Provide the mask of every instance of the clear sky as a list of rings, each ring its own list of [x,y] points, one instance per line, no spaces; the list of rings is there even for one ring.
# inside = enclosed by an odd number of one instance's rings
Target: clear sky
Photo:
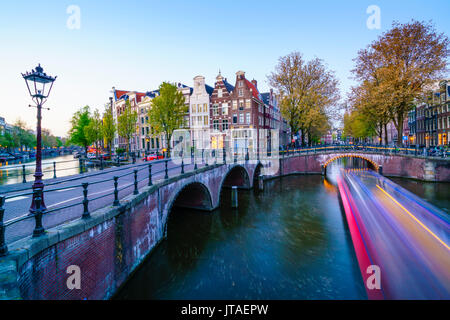
[[[249,79],[256,79],[261,92],[268,91],[267,76],[274,68],[279,57],[294,51],[301,51],[307,59],[318,57],[324,60],[339,78],[343,97],[353,83],[349,77],[357,51],[367,45],[390,27],[393,21],[407,22],[412,19],[433,22],[438,31],[450,34],[450,0],[391,0],[387,1],[341,0],[304,1],[300,0],[278,0],[180,1],[176,0],[120,1],[49,0],[31,1],[3,1],[0,10],[0,37],[2,45],[0,52],[0,90],[3,94],[0,113],[11,124],[19,117],[26,121],[30,128],[36,126],[35,109],[27,108],[31,101],[20,72],[30,71],[40,62],[47,73],[58,77],[47,105],[52,110],[44,112],[43,125],[57,135],[65,136],[69,128],[69,121],[74,111],[85,105],[102,109],[111,94],[111,88],[141,91],[156,89],[162,81],[178,81],[191,86],[195,75],[204,75],[208,84],[213,85],[219,69],[233,84],[236,70],[244,70]],[[369,15],[365,12],[369,5],[377,5],[381,11],[381,28],[371,30],[365,25]],[[71,4],[80,8],[80,29],[67,28],[67,20],[72,16],[66,12]]]

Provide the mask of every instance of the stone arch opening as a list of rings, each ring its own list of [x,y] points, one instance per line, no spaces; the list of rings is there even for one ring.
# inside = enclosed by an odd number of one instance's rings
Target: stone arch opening
[[[231,194],[230,190],[232,186],[236,186],[240,189],[250,189],[251,185],[250,184],[250,178],[248,173],[246,169],[240,165],[236,165],[230,169],[225,176],[220,186],[219,193],[219,206],[230,202]]]
[[[213,207],[211,195],[208,189],[204,184],[198,182],[194,182],[184,186],[178,193],[175,197],[171,206],[169,213],[174,207],[183,208],[187,208],[200,210],[211,211]]]
[[[367,162],[369,168],[378,172],[379,170],[379,165],[369,158],[362,155],[344,154],[343,155],[339,155],[332,157],[326,161],[323,165],[323,170],[324,174],[326,174],[326,170],[328,165],[333,162],[340,159],[347,158],[356,158],[364,160]]]
[[[259,176],[263,173],[263,165],[260,163],[259,162],[255,169],[253,176],[253,185],[255,190],[259,189],[257,187],[259,183],[258,178],[259,180]]]
[[[224,179],[221,187],[229,187],[236,186],[239,188],[250,189],[251,185],[250,184],[250,179],[249,175],[247,171],[244,167],[238,165],[231,168],[226,175]]]
[[[168,211],[168,215],[164,227],[164,233],[167,240],[167,249],[169,252],[169,263],[186,268],[193,267],[197,262],[197,258],[201,253],[207,241],[210,230],[212,226],[212,215],[208,212],[213,209],[212,197],[208,188],[203,184],[199,182],[192,182],[182,187],[173,199]],[[203,214],[197,210],[205,211]]]

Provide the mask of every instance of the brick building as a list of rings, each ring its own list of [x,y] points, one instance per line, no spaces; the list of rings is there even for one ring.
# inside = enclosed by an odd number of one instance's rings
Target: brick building
[[[249,153],[255,153],[259,150],[258,143],[264,143],[266,138],[264,129],[269,127],[264,124],[265,114],[265,106],[261,96],[257,88],[257,80],[247,81],[244,71],[237,71],[236,76],[235,89],[231,95],[231,128],[234,129],[232,138],[233,144],[232,146],[235,151],[243,152],[241,151],[248,149]]]
[[[211,96],[211,100],[210,117],[211,121],[210,125],[211,133],[211,148],[215,149],[228,148],[230,147],[230,132],[232,119],[231,112],[231,107],[232,103],[231,96],[234,90],[234,86],[229,83],[226,78],[223,77],[219,70],[219,74],[216,78],[216,81],[214,86],[214,90]]]

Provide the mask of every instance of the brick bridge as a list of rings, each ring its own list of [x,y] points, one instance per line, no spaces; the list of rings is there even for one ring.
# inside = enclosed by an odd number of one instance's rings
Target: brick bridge
[[[30,237],[8,244],[9,251],[7,255],[0,258],[0,299],[109,299],[122,286],[130,275],[166,235],[167,221],[173,207],[185,207],[211,211],[220,206],[223,187],[237,186],[243,189],[251,189],[256,183],[259,187],[263,179],[292,174],[324,174],[328,164],[341,157],[357,157],[365,159],[376,169],[383,167],[383,174],[436,181],[450,181],[450,160],[408,156],[404,155],[388,155],[373,153],[349,152],[334,152],[285,156],[279,159],[259,161],[253,160],[234,163],[209,165],[174,177],[154,181],[154,185],[141,188],[138,195],[130,195],[121,200],[119,206],[109,206],[93,212],[88,219],[78,219],[48,230],[44,235],[34,238]],[[79,266],[81,280],[81,289],[68,289],[67,282],[70,275],[69,266]]]

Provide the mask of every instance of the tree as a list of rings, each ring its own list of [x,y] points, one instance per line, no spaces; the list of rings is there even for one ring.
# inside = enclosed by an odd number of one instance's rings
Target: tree
[[[94,142],[96,147],[96,156],[98,159],[98,152],[100,139],[101,141],[103,137],[102,131],[103,133],[103,129],[102,126],[103,126],[99,111],[96,109],[93,114],[90,118],[89,124],[85,127],[84,128],[84,132],[88,140]]]
[[[87,150],[89,146],[93,141],[86,134],[85,128],[90,124],[91,119],[89,106],[84,106],[86,107],[81,108],[72,116],[71,123],[71,128],[69,131],[69,138],[68,142],[77,145],[84,147],[86,155],[87,154]]]
[[[188,110],[185,104],[185,99],[182,93],[178,90],[176,86],[166,82],[163,82],[159,88],[160,95],[154,98],[152,101],[151,107],[149,111],[149,115],[150,123],[153,128],[155,136],[156,135],[164,134],[166,138],[169,157],[171,148],[170,143],[173,132],[183,126],[184,122],[184,116]]]
[[[129,100],[126,100],[126,104],[124,112],[118,117],[118,132],[120,136],[126,138],[127,142],[127,155],[129,154],[131,147],[130,142],[131,144],[131,139],[136,131],[137,120],[138,118],[137,112],[132,110]]]
[[[294,52],[286,56],[279,58],[279,62],[275,69],[268,77],[270,85],[275,88],[280,95],[281,101],[281,112],[283,116],[288,122],[291,129],[291,140],[293,139],[293,135],[300,130],[302,131],[302,146],[305,145],[305,134],[309,136],[308,143],[311,144],[313,136],[319,134],[325,130],[329,121],[329,116],[333,106],[337,106],[337,103],[340,98],[339,94],[338,83],[333,72],[327,69],[321,59],[316,58],[310,61],[305,61],[301,53]]]
[[[432,25],[412,20],[410,23],[402,24],[394,22],[391,30],[386,32],[364,49],[359,51],[356,60],[356,67],[352,71],[359,83],[369,82],[378,84],[374,87],[377,96],[383,98],[384,103],[389,105],[388,112],[397,130],[398,136],[397,145],[402,146],[403,121],[409,111],[413,106],[415,100],[420,98],[427,87],[442,77],[447,70],[447,60],[449,53],[449,38],[443,33],[438,34]]]
[[[103,121],[102,132],[103,138],[108,148],[108,151],[111,156],[111,147],[116,131],[116,124],[115,126],[112,110],[109,105],[105,105],[105,110],[103,114]]]

